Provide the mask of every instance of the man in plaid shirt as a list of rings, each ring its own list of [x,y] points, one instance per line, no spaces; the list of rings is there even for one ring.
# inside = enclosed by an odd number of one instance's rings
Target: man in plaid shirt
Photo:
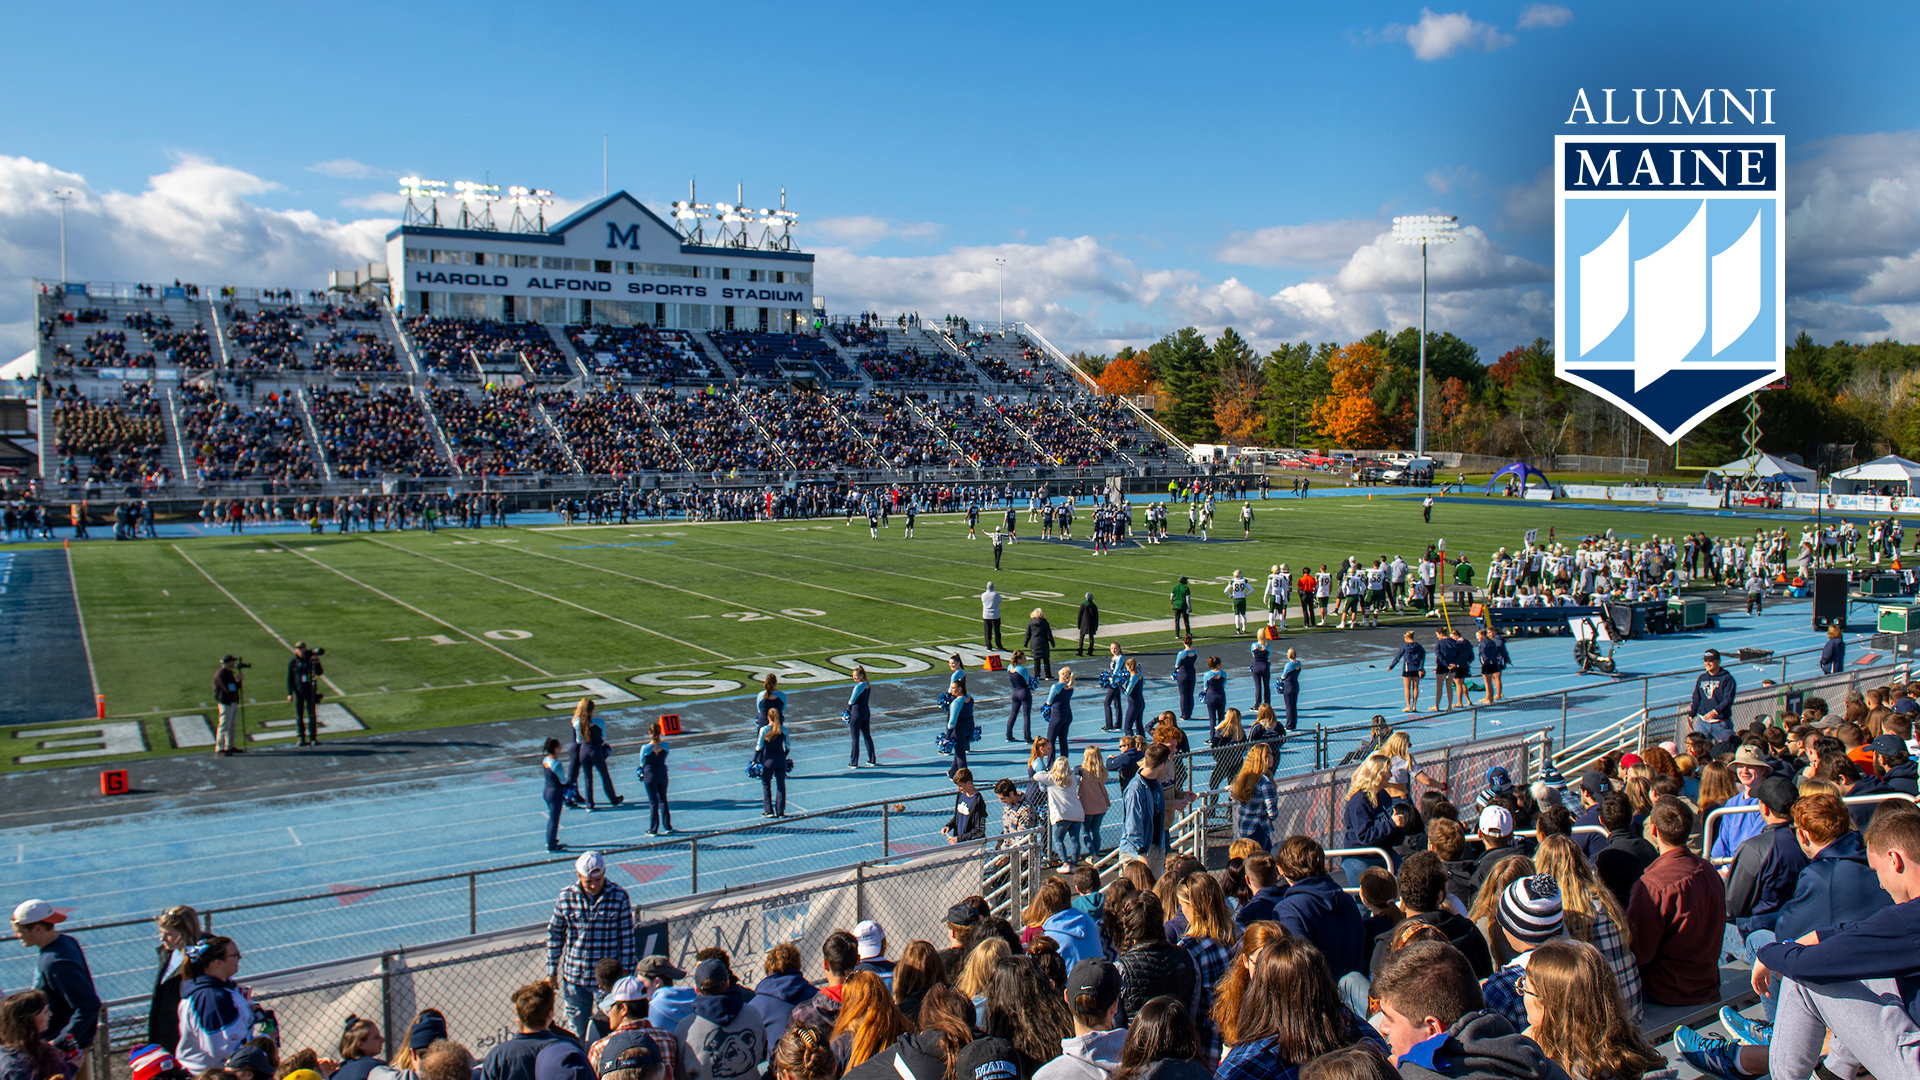
[[[601,1002],[601,1007],[608,1017],[613,1031],[593,1045],[587,1057],[597,1074],[603,1076],[612,1069],[622,1054],[642,1039],[648,1040],[657,1048],[659,1059],[666,1066],[662,1080],[678,1080],[678,1041],[672,1033],[651,1025],[648,1019],[649,992],[637,977],[627,976],[617,981]]]
[[[616,959],[625,971],[633,971],[638,961],[631,902],[623,888],[607,880],[602,854],[588,850],[574,864],[578,881],[561,892],[548,925],[547,965],[553,984],[564,1002],[566,1027],[576,1033],[584,1033],[593,1014],[596,984],[594,967],[603,958]]]

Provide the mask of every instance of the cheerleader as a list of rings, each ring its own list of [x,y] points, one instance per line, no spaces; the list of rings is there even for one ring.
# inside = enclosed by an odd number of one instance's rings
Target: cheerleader
[[[967,767],[967,749],[972,739],[974,726],[974,701],[967,693],[964,675],[956,675],[949,688],[952,699],[948,707],[947,733],[952,740],[952,760],[947,775],[951,778],[960,770]]]
[[[1216,727],[1224,720],[1226,705],[1226,678],[1220,657],[1209,657],[1207,672],[1203,679],[1202,697],[1207,708],[1210,728]]]
[[[786,780],[790,767],[790,740],[784,731],[781,710],[776,708],[769,711],[766,725],[760,731],[756,746],[756,757],[762,765],[763,805],[763,818],[785,818]]]
[[[864,737],[867,753],[867,765],[878,766],[871,731],[870,694],[870,684],[864,667],[856,666],[853,670],[854,683],[847,708],[847,717],[851,740],[849,768],[857,768],[860,744]]]
[[[1025,663],[1026,653],[1016,650],[1012,655],[1009,670],[1011,709],[1006,724],[1006,742],[1031,741],[1032,697],[1032,676]],[[1014,726],[1017,718],[1022,722],[1022,736],[1018,741],[1014,736]]]
[[[1140,671],[1137,657],[1127,657],[1125,661],[1126,680],[1124,689],[1126,701],[1123,734],[1136,736],[1142,743],[1147,739],[1144,723],[1144,679]]]
[[[755,696],[755,705],[757,716],[757,727],[764,727],[769,721],[769,711],[777,709],[783,717],[787,709],[787,699],[783,692],[778,690],[778,676],[770,673],[764,678],[763,689]]]
[[[1102,731],[1119,731],[1123,721],[1127,660],[1119,643],[1111,643],[1106,693],[1104,702]]]
[[[1262,704],[1271,704],[1271,687],[1268,680],[1271,669],[1268,645],[1268,636],[1271,632],[1270,628],[1256,634],[1251,644],[1251,653],[1249,669],[1255,692],[1255,699],[1253,703],[1256,708]]]
[[[1052,749],[1048,764],[1068,752],[1068,729],[1072,720],[1071,703],[1074,692],[1074,676],[1071,668],[1063,667],[1058,671],[1058,680],[1050,691],[1045,710],[1046,716],[1046,737]]]
[[[1173,675],[1178,695],[1181,718],[1183,722],[1191,720],[1194,707],[1197,655],[1192,648],[1191,634],[1182,637],[1182,648],[1175,654]]]

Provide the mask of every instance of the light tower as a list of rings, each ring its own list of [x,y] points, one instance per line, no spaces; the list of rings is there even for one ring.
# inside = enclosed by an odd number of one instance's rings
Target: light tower
[[[1427,332],[1428,245],[1454,242],[1457,237],[1458,221],[1455,215],[1412,215],[1393,218],[1393,235],[1396,243],[1420,245],[1422,270],[1421,285],[1421,309],[1419,357],[1418,413],[1415,454],[1425,457],[1425,426],[1424,421]]]

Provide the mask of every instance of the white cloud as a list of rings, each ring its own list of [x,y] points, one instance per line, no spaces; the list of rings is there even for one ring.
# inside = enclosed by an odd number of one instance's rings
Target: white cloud
[[[403,213],[407,198],[397,192],[375,192],[340,200],[339,205],[347,208],[374,211],[398,216]]]
[[[63,188],[75,191],[68,209],[69,275],[81,280],[170,281],[177,278],[207,285],[238,283],[306,288],[325,279],[326,272],[379,258],[394,218],[337,221],[308,211],[263,209],[248,200],[278,188],[269,180],[197,156],[182,156],[138,192],[96,191],[80,176],[28,158],[0,156],[0,355],[33,345],[30,281],[35,277],[51,279],[59,274],[59,213],[53,192]]]
[[[1453,166],[1430,170],[1423,178],[1430,188],[1441,194],[1450,194],[1456,187],[1476,192],[1483,186],[1478,173],[1466,166]]]
[[[307,166],[307,170],[342,179],[369,179],[397,175],[394,171],[379,168],[348,158],[339,158],[320,162]]]
[[[1450,57],[1465,49],[1480,51],[1492,51],[1513,45],[1518,39],[1495,26],[1473,19],[1466,12],[1436,13],[1423,6],[1419,22],[1411,26],[1395,25],[1387,27],[1385,38],[1389,40],[1405,40],[1411,47],[1417,59],[1430,62]]]
[[[801,223],[800,230],[802,234],[816,234],[852,247],[864,247],[886,239],[933,240],[944,227],[934,222],[900,222],[869,215],[853,215]]]
[[[1321,267],[1337,265],[1349,257],[1355,248],[1373,239],[1388,228],[1383,222],[1373,219],[1343,219],[1273,227],[1231,234],[1214,256],[1220,262],[1267,267]]]
[[[1571,22],[1575,14],[1564,6],[1542,3],[1532,3],[1522,9],[1518,22],[1518,28],[1524,30],[1561,27]]]
[[[1500,250],[1480,227],[1471,225],[1460,228],[1456,242],[1429,247],[1427,256],[1429,291],[1460,291],[1539,283],[1552,279],[1552,269]],[[1390,235],[1379,235],[1355,252],[1334,278],[1342,290],[1352,293],[1382,293],[1419,292],[1421,276],[1421,256],[1419,247],[1395,243]]]

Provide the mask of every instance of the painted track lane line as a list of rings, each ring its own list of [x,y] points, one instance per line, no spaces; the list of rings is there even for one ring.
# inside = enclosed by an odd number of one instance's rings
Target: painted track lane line
[[[530,549],[522,548],[519,552],[621,577],[726,605],[736,605],[743,609],[766,615],[772,618],[807,626],[818,631],[828,631],[877,645],[886,645],[885,641],[829,625],[734,601],[727,600],[611,568],[584,562]],[[664,556],[703,565],[714,566],[734,572],[748,573],[764,577],[778,577],[774,575],[674,556]],[[859,594],[845,593],[850,595],[879,602],[877,598],[865,597]],[[827,588],[823,586],[811,586],[818,588]],[[828,590],[838,592],[842,590]]]
[[[424,559],[483,578],[501,585],[505,585],[613,622],[627,627],[645,632],[686,647],[724,659],[728,659],[725,654],[672,636],[645,626],[622,619],[505,579],[499,578],[468,567],[370,537],[362,539],[389,549]]]
[[[66,547],[65,556],[75,607],[75,611],[94,695],[98,699],[100,695],[100,686],[82,609],[71,554],[71,547]]]
[[[557,678],[554,674],[497,646],[493,642],[433,615],[383,591],[358,580],[349,575],[279,541],[274,541],[275,545],[399,606],[464,636],[548,678]]]
[[[258,625],[284,648],[291,655],[293,651],[292,646],[270,626],[190,557],[176,544],[168,545],[187,562],[242,612]],[[332,690],[336,696],[343,696],[343,691],[329,676],[319,676]]]

